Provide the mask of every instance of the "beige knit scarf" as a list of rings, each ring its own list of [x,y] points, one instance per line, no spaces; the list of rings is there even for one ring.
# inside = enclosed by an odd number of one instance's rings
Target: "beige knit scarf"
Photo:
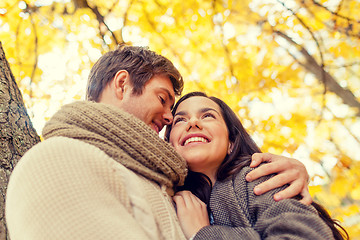
[[[108,155],[131,170],[161,185],[165,184],[169,188],[183,184],[187,171],[186,162],[175,151],[172,146],[163,140],[149,127],[143,122],[132,115],[119,109],[114,106],[86,101],[81,101],[63,106],[47,123],[44,128],[42,134],[45,139],[55,136],[62,136],[80,140],[95,146],[102,150]]]

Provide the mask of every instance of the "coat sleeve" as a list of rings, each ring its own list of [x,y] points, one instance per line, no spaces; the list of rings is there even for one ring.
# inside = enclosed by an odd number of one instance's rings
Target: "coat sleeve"
[[[71,139],[64,141],[64,138],[50,138],[28,151],[15,168],[10,178],[7,194],[6,205],[6,218],[11,240],[26,239],[32,240],[81,239],[150,239],[133,217],[122,179],[116,167],[117,163],[100,150],[90,145]]]
[[[250,239],[254,240],[263,239],[269,240],[288,239],[312,239],[325,240],[334,239],[330,228],[321,220],[316,211],[312,206],[307,206],[294,199],[288,199],[277,202],[273,199],[273,195],[285,188],[285,186],[268,192],[257,197],[253,192],[254,187],[264,181],[270,178],[270,176],[265,177],[250,183],[245,180],[246,174],[252,170],[246,167],[236,176],[232,183],[228,185],[225,191],[230,195],[222,196],[223,198],[230,197],[234,197],[233,205],[222,207],[232,213],[224,214],[228,227],[222,224],[209,226],[203,228],[195,235],[194,240],[207,239],[222,239],[226,240],[235,239]],[[224,201],[218,201],[214,206],[223,204]],[[220,200],[215,195],[214,199]],[[229,188],[234,188],[229,192]]]
[[[241,191],[247,191],[248,213],[250,217],[251,215],[250,222],[255,231],[260,234],[261,239],[271,240],[274,239],[308,239],[329,240],[334,239],[331,229],[327,225],[321,218],[316,210],[313,206],[308,206],[301,203],[295,199],[287,199],[276,202],[273,198],[274,194],[282,190],[288,186],[285,186],[272,190],[260,196],[256,196],[253,192],[255,186],[267,180],[274,175],[267,176],[250,183],[245,180],[246,174],[251,171],[251,168],[247,167],[235,178],[235,192],[240,200]]]
[[[194,236],[193,240],[234,240],[238,239],[255,240],[259,240],[261,239],[259,235],[254,229],[247,227],[233,227],[218,225],[212,225],[203,228]]]

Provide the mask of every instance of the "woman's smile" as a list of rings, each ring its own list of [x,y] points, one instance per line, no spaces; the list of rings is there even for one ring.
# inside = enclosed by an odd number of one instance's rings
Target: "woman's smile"
[[[204,173],[206,175],[211,178],[215,177],[216,171],[226,156],[229,146],[229,140],[227,127],[223,118],[221,109],[215,102],[210,99],[199,96],[192,97],[181,102],[175,113],[171,132],[170,133],[170,142],[178,152],[187,162],[190,170]]]
[[[190,134],[186,136],[180,141],[182,142],[181,145],[184,146],[185,146],[191,143],[208,143],[212,141],[206,136],[202,134]]]

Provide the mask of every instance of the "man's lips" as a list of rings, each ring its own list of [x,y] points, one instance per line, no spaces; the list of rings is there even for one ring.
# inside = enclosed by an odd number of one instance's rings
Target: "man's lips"
[[[199,143],[207,143],[212,141],[206,136],[202,134],[190,134],[183,138],[181,142],[181,146],[184,146],[190,143],[198,142]]]
[[[151,124],[151,128],[157,132],[158,134],[163,127],[162,124],[157,123],[153,121]]]

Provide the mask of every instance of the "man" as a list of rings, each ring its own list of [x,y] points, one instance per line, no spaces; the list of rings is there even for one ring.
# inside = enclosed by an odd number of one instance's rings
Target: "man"
[[[90,73],[87,94],[87,100],[66,105],[52,117],[43,130],[44,141],[40,143],[27,152],[13,171],[8,187],[6,207],[6,218],[11,239],[132,239],[185,239],[178,222],[172,203],[173,187],[182,184],[186,175],[186,164],[169,145],[159,138],[158,133],[166,124],[171,124],[173,119],[170,111],[175,101],[175,95],[180,95],[183,87],[182,76],[169,60],[145,48],[122,46],[118,49],[107,53],[96,62]],[[254,155],[254,165],[264,161],[273,161],[268,168],[262,168],[248,176],[250,180],[272,172],[280,172],[273,181],[261,186],[257,194],[292,181],[302,172],[302,181],[293,183],[281,198],[299,193],[307,176],[303,166],[294,160],[269,154]],[[294,165],[298,165],[295,174],[291,173]]]

